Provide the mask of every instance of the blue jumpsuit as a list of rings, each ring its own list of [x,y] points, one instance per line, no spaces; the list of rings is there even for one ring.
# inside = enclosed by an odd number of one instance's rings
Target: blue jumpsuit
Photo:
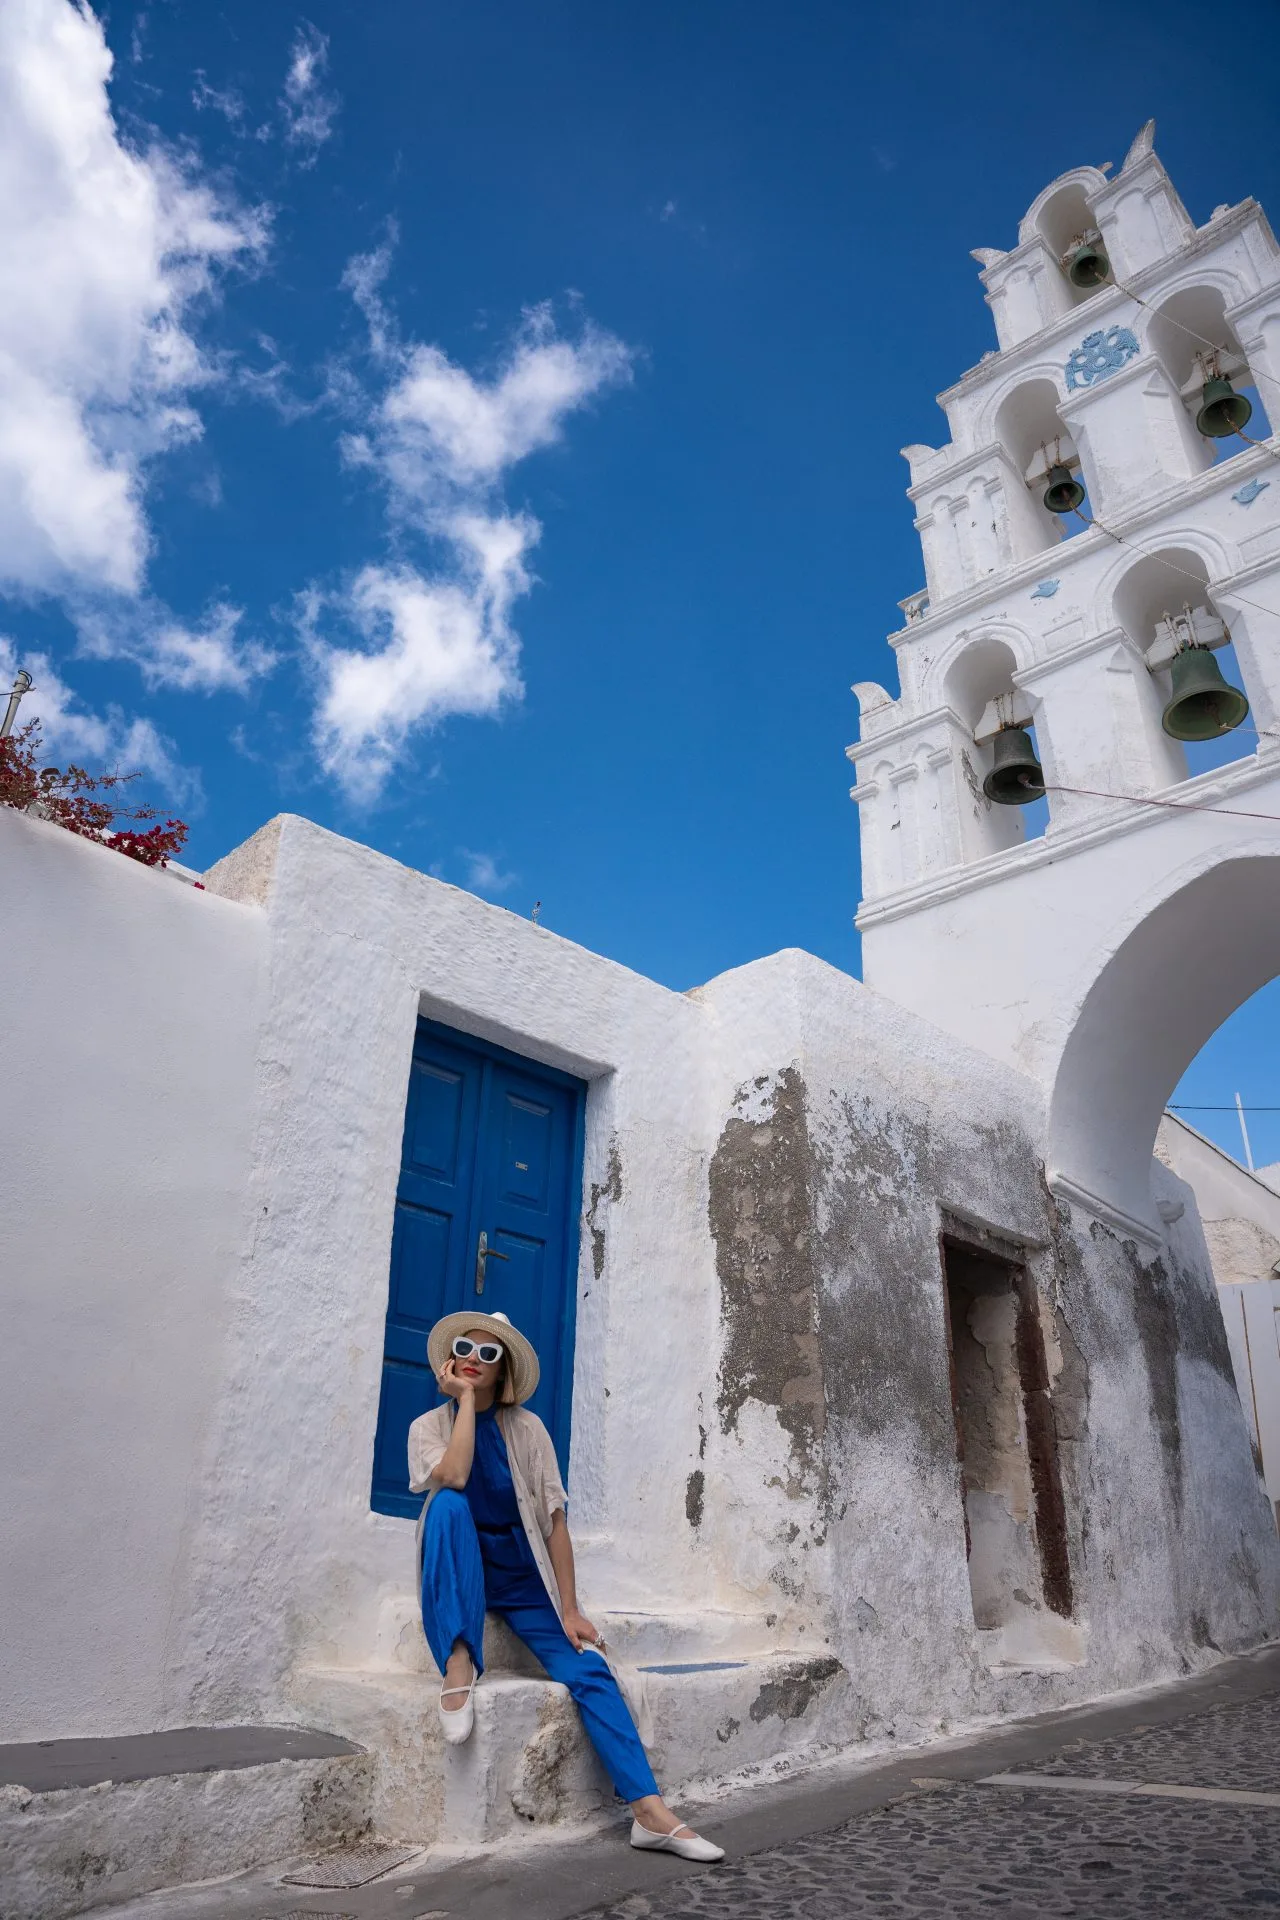
[[[582,1715],[586,1730],[620,1797],[631,1802],[659,1791],[632,1718],[605,1658],[590,1648],[578,1653],[567,1636],[544,1585],[521,1521],[496,1406],[477,1413],[473,1464],[465,1493],[440,1488],[429,1502],[423,1533],[422,1617],[428,1644],[441,1673],[457,1640],[466,1644],[478,1674],[483,1671],[483,1630],[486,1609],[502,1617],[540,1660],[550,1678],[568,1687]]]

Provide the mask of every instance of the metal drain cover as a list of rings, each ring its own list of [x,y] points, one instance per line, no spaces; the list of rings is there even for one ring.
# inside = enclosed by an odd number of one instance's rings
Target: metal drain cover
[[[421,1849],[374,1842],[340,1850],[318,1858],[282,1876],[281,1884],[326,1889],[349,1889],[359,1887],[379,1878],[414,1857]]]

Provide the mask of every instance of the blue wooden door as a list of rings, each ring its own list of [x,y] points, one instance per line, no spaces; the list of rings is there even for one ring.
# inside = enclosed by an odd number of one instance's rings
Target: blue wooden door
[[[394,1226],[381,1395],[375,1447],[371,1504],[376,1511],[413,1517],[422,1499],[408,1490],[405,1437],[413,1419],[440,1400],[426,1357],[426,1336],[441,1315],[469,1307],[506,1314],[538,1350],[542,1370],[538,1391],[529,1404],[551,1431],[563,1469],[568,1463],[585,1086],[572,1077],[425,1020],[419,1022],[411,1071]],[[491,1257],[477,1261],[482,1232]]]

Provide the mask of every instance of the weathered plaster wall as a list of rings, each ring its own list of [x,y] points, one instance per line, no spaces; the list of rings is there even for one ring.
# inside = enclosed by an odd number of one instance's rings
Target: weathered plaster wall
[[[1035,1086],[802,954],[781,955],[714,982],[697,996],[716,1010],[724,1082],[738,1076],[712,1170],[713,1218],[727,1321],[717,1424],[706,1450],[707,1487],[699,1530],[743,1585],[769,1596],[783,1620],[826,1644],[851,1675],[850,1733],[899,1733],[1144,1681],[1275,1632],[1280,1620],[1280,1562],[1243,1424],[1202,1242],[1186,1189],[1159,1176],[1186,1211],[1156,1263],[1088,1217],[1075,1220],[1047,1194],[1042,1168],[1043,1115]],[[949,1391],[939,1234],[945,1225],[1001,1252],[1022,1252],[1040,1301],[1066,1520],[1074,1624],[1034,1603],[998,1635],[975,1632]]]
[[[299,1666],[368,1668],[389,1633],[412,1636],[410,1526],[367,1509],[406,1068],[418,1010],[583,1074],[589,1086],[571,1497],[585,1603],[679,1642],[685,1656],[787,1648],[798,1656],[795,1698],[756,1701],[763,1723],[816,1716],[854,1738],[904,1732],[1134,1683],[1267,1634],[1277,1625],[1276,1548],[1214,1322],[1203,1249],[1172,1241],[1165,1274],[1104,1228],[1070,1220],[1044,1187],[1042,1094],[1026,1079],[802,953],[782,953],[678,997],[508,914],[289,817],[236,865],[268,903],[273,991],[262,1049],[254,1222],[190,1605],[199,1629],[184,1686],[201,1711],[273,1710]],[[948,1380],[939,1234],[957,1227],[1027,1261],[1044,1321],[1075,1615],[1065,1621],[1029,1586],[997,1632],[975,1631]],[[734,1766],[744,1715],[705,1733],[722,1768]]]
[[[217,899],[46,824],[0,809],[5,1029],[0,1127],[0,1459],[0,1694],[6,1740],[134,1732],[165,1724],[165,1673],[185,1630],[177,1600],[199,1494],[201,1453],[218,1392],[229,1287],[238,1256],[265,941],[262,913]]]

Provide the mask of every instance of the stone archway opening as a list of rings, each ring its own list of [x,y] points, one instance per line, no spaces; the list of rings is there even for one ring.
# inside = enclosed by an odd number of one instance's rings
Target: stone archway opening
[[[1084,998],[1060,1058],[1050,1103],[1049,1178],[1055,1189],[1152,1243],[1161,1229],[1152,1196],[1152,1153],[1161,1116],[1184,1072],[1209,1038],[1237,1008],[1280,973],[1280,831],[1274,840],[1223,858],[1219,848],[1206,853],[1204,868],[1162,899],[1135,925],[1101,969]]]
[[[1279,975],[1247,1000],[1213,1033],[1185,1071],[1169,1104],[1172,1113],[1236,1162],[1261,1175],[1280,1192],[1280,1091],[1276,1039],[1280,1031],[1280,979]],[[1279,1244],[1266,1265],[1280,1258]]]

